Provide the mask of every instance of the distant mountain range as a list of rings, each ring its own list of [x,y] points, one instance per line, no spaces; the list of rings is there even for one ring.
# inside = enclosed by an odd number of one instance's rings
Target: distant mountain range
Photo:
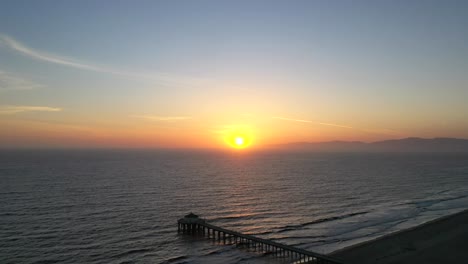
[[[446,138],[435,138],[429,139],[412,137],[408,138],[391,140],[387,140],[368,143],[357,141],[340,141],[318,142],[314,143],[308,142],[298,142],[285,144],[273,145],[271,147],[277,149],[305,151],[330,152],[468,152],[468,139]]]

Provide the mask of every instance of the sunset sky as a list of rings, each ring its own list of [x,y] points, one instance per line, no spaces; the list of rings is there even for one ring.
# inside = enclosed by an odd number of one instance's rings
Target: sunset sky
[[[1,1],[0,14],[0,148],[31,147],[131,147],[224,148],[240,134],[253,147],[300,141],[356,140],[365,141],[410,137],[449,137],[468,138],[468,1],[16,1]]]

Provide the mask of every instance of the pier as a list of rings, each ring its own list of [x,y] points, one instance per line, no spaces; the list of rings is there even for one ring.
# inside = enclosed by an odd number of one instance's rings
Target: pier
[[[239,245],[243,245],[249,248],[267,253],[271,253],[279,257],[290,258],[297,263],[307,263],[330,264],[344,264],[339,261],[327,256],[279,243],[266,239],[264,239],[215,226],[208,223],[203,219],[192,213],[191,213],[178,220],[178,231],[186,234],[197,235],[201,235],[219,241],[217,242],[229,243]]]

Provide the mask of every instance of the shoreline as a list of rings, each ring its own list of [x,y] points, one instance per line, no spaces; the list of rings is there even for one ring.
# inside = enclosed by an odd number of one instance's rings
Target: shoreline
[[[466,248],[468,241],[468,209],[457,213],[435,219],[414,227],[402,230],[368,241],[363,242],[340,249],[332,252],[328,255],[334,258],[341,260],[345,263],[358,263],[362,264],[369,263],[383,264],[396,263],[403,264],[408,263],[460,263],[460,259],[468,259],[468,252]]]

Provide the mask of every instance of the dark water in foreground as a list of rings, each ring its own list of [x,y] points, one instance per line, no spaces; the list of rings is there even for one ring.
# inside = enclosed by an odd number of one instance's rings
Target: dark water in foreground
[[[283,262],[283,260],[227,245],[220,245],[206,239],[199,239],[178,235],[176,221],[191,210],[217,225],[310,250],[325,253],[468,208],[468,154],[348,154],[236,153],[173,151],[4,151],[0,153],[0,263],[258,263]]]

